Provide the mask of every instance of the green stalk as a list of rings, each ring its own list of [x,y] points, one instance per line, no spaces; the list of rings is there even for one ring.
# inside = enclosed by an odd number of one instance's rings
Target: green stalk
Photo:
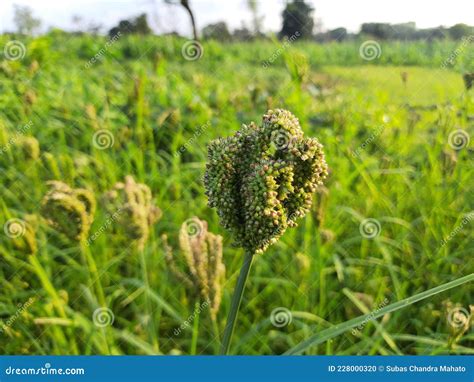
[[[95,289],[97,294],[97,298],[100,306],[107,307],[105,296],[102,286],[96,262],[89,249],[82,240],[80,246],[82,252],[85,256],[90,275],[92,279],[91,281],[93,286],[95,285]]]
[[[150,320],[147,324],[147,328],[149,336],[152,340],[153,346],[156,352],[159,353],[160,351],[156,328],[155,328],[153,316],[153,312],[150,299],[148,293],[149,290],[151,290],[149,282],[148,273],[148,269],[145,254],[143,249],[138,250],[141,264],[143,281],[145,285],[146,289],[144,293],[144,298],[146,313]]]
[[[253,258],[253,253],[248,252],[246,251],[243,264],[239,275],[232,299],[231,306],[226,325],[220,354],[227,355],[229,350],[232,337],[234,330],[236,319],[240,306],[242,299],[244,289],[247,281]]]
[[[88,268],[91,285],[95,290],[97,297],[98,302],[100,307],[106,308],[107,304],[104,291],[102,285],[96,262],[91,252],[83,240],[80,240],[80,247],[81,253],[85,256],[86,264]],[[109,328],[103,328],[104,340],[108,354],[112,354],[111,350],[115,345],[113,336],[110,332]],[[111,345],[108,344],[110,340]]]
[[[200,301],[199,301],[195,303],[194,314],[194,320],[192,338],[190,351],[190,355],[196,355],[197,347],[197,343],[199,331],[200,306],[201,305]]]
[[[30,255],[28,259],[47,294],[49,295],[52,300],[53,307],[55,308],[60,317],[64,319],[69,319],[64,308],[64,302],[59,296],[46,271],[40,262],[36,254]],[[74,335],[71,330],[67,329],[70,338],[69,341],[71,345],[73,354],[79,354],[79,353]],[[53,329],[60,340],[63,346],[66,346],[67,342],[61,329]]]
[[[343,333],[351,329],[387,314],[398,310],[417,302],[432,296],[463,284],[474,280],[474,273],[471,274],[441,285],[386,306],[380,309],[367,314],[363,315],[322,331],[297,345],[286,352],[285,355],[293,355],[300,354],[311,347],[322,343]]]

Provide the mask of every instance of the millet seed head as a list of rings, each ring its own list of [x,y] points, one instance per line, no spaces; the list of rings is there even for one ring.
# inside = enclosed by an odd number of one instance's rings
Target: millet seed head
[[[265,251],[267,247],[277,241],[287,228],[296,225],[296,220],[305,215],[311,206],[313,194],[317,187],[322,185],[328,170],[323,151],[323,147],[316,138],[305,138],[297,117],[285,110],[270,110],[264,115],[261,127],[255,124],[245,125],[233,136],[212,141],[208,148],[208,160],[204,180],[209,206],[216,208],[221,224],[233,233],[237,245],[252,253],[259,253]]]
[[[36,160],[39,158],[40,154],[40,148],[39,143],[37,139],[31,136],[24,136],[19,140],[18,144],[21,151],[22,157],[23,158],[27,160]]]
[[[194,217],[185,221],[182,225],[179,234],[179,242],[181,253],[184,257],[187,268],[187,272],[182,272],[177,265],[173,256],[171,248],[167,243],[166,237],[164,237],[166,253],[166,259],[170,269],[175,276],[183,282],[193,292],[197,291],[202,300],[209,302],[211,317],[215,319],[221,302],[222,294],[222,289],[225,279],[225,266],[223,262],[222,249],[222,237],[209,232],[207,222],[196,217]]]
[[[58,231],[64,234],[70,239],[79,241],[87,238],[94,217],[96,206],[95,198],[92,192],[88,190],[79,188],[75,189],[60,181],[48,181],[49,190],[43,198],[41,208],[42,215],[51,226]]]
[[[105,194],[106,207],[109,213],[118,215],[118,223],[124,228],[125,232],[130,239],[137,241],[138,249],[143,249],[149,235],[150,229],[159,219],[162,213],[160,209],[153,204],[151,189],[146,184],[136,183],[132,176],[126,176],[124,182],[116,183],[112,190]]]

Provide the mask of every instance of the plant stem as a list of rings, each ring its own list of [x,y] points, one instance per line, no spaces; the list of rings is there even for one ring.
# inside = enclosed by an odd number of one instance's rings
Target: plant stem
[[[232,299],[231,306],[226,325],[220,354],[224,355],[228,354],[237,316],[240,306],[242,298],[245,285],[247,281],[253,258],[253,253],[248,252],[246,251],[243,264],[239,275]]]
[[[62,300],[51,281],[46,271],[39,260],[36,254],[29,256],[29,261],[32,266],[44,289],[49,296],[52,300],[53,307],[57,312],[62,319],[69,319],[64,308],[65,302]],[[71,330],[67,329],[69,337],[69,341],[71,345],[73,354],[79,354],[79,353],[74,335]],[[68,342],[64,336],[62,330],[58,328],[53,329],[57,335],[65,349]]]
[[[194,314],[194,321],[192,339],[191,344],[190,355],[196,355],[197,345],[198,336],[199,332],[199,327],[200,309],[200,305],[201,305],[200,301],[195,303]]]
[[[150,289],[150,285],[148,275],[148,270],[146,258],[145,253],[143,249],[139,249],[141,266],[142,270],[142,276],[146,289],[144,293],[145,310],[148,318],[147,327],[148,333],[152,341],[156,353],[160,352],[156,329],[154,323],[153,315],[153,311],[148,293]]]
[[[94,287],[95,285],[95,290],[97,294],[97,298],[98,302],[101,307],[107,307],[105,296],[101,282],[100,275],[95,260],[90,251],[83,241],[80,242],[80,248],[85,257],[91,279],[91,286]]]
[[[107,304],[103,287],[101,281],[101,276],[99,273],[97,265],[95,261],[94,257],[83,239],[80,242],[80,248],[81,252],[85,258],[89,273],[91,287],[95,289],[96,296],[99,304],[101,308],[107,308]],[[114,346],[114,340],[109,330],[109,328],[105,327],[102,332],[104,336],[104,340],[108,354],[112,354],[111,350]]]

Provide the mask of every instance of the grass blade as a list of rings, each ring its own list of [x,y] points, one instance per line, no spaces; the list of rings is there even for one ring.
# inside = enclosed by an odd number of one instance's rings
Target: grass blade
[[[461,285],[474,280],[474,273],[471,274],[441,285],[389,305],[378,310],[358,317],[345,322],[328,329],[324,330],[319,333],[300,343],[286,352],[285,355],[295,355],[300,354],[312,346],[318,345],[347,331],[370,320],[375,319],[384,315],[398,310],[417,302],[447,290]]]

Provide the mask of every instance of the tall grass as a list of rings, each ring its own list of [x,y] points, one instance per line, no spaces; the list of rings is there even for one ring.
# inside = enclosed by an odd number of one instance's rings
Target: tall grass
[[[331,176],[325,189],[316,195],[312,212],[255,262],[247,287],[231,353],[236,354],[281,354],[334,325],[359,317],[363,305],[372,313],[386,298],[391,305],[473,272],[471,222],[462,222],[474,210],[472,144],[455,151],[449,144],[449,135],[460,128],[472,136],[474,94],[465,90],[459,73],[438,68],[457,43],[382,44],[381,68],[360,60],[357,43],[331,46],[291,45],[289,52],[300,51],[309,58],[310,71],[304,84],[294,84],[282,58],[266,69],[260,64],[277,49],[270,43],[220,45],[214,42],[204,43],[204,56],[198,61],[183,60],[180,39],[121,39],[88,70],[84,66],[106,41],[90,37],[49,36],[27,41],[24,60],[0,62],[0,145],[7,148],[0,156],[0,222],[38,212],[48,180],[60,180],[72,186],[90,188],[99,199],[127,174],[148,185],[164,215],[153,227],[141,256],[131,249],[129,240],[114,227],[106,224],[108,215],[100,203],[90,233],[101,232],[90,245],[107,306],[114,315],[114,323],[103,329],[94,324],[93,316],[99,297],[81,258],[81,248],[40,222],[37,232],[38,252],[33,259],[5,234],[0,239],[0,318],[5,324],[31,296],[36,300],[0,334],[1,351],[5,354],[151,354],[216,353],[218,341],[210,318],[204,311],[194,321],[195,302],[167,269],[161,236],[166,233],[174,249],[181,223],[195,215],[209,222],[209,231],[224,236],[224,261],[228,270],[223,299],[217,318],[217,330],[222,335],[242,256],[219,226],[216,214],[207,207],[202,185],[207,141],[234,133],[243,121],[258,121],[267,108],[281,107],[292,111],[299,118],[306,135],[317,136],[324,145]],[[305,349],[305,354],[416,354],[469,353],[474,335],[468,331],[452,347],[448,346],[451,334],[445,311],[445,299],[468,306],[472,301],[472,283],[456,287],[385,315],[379,322],[369,322],[356,334],[347,332]],[[12,138],[30,120],[32,124],[25,134],[39,140],[40,154],[38,160],[28,158]],[[93,143],[93,134],[102,128],[114,134],[114,145],[101,151]],[[371,217],[381,225],[377,235],[371,238],[361,235],[361,223]],[[271,313],[278,308],[290,310],[292,320],[285,326],[274,326]],[[407,90],[400,78],[400,71],[409,71]],[[437,69],[415,67],[394,65],[426,65]],[[157,332],[151,333],[149,323],[153,322]],[[175,329],[188,322],[176,336]]]

